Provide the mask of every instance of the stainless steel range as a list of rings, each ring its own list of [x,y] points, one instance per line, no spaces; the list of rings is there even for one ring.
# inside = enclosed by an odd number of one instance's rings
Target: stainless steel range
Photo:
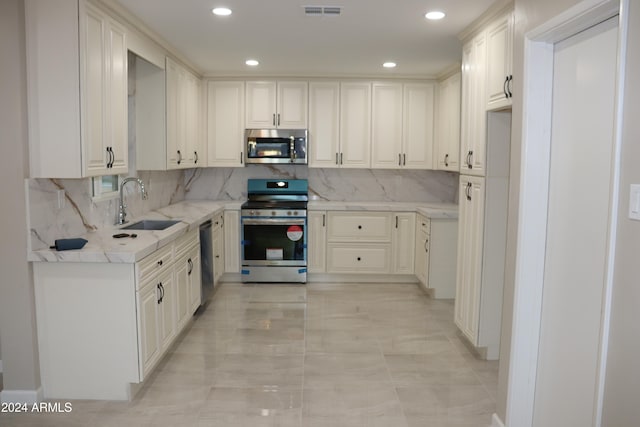
[[[248,179],[248,201],[242,205],[241,216],[241,235],[242,261],[241,276],[243,282],[267,282],[306,283],[307,275],[307,217],[308,185],[307,180],[285,179]]]

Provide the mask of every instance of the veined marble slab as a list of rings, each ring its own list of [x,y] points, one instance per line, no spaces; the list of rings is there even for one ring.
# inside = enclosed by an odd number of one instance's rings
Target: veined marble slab
[[[120,227],[115,226],[102,228],[77,237],[85,238],[88,242],[83,248],[78,250],[58,251],[51,249],[34,250],[28,254],[28,260],[38,262],[88,262],[111,263],[134,263],[181,236],[194,229],[223,209],[239,209],[240,202],[221,202],[202,200],[189,200],[176,203],[154,211],[149,212],[138,218],[131,218],[128,224],[144,219],[169,219],[180,220],[180,222],[164,230],[125,230],[125,232],[138,234],[136,238],[113,238],[113,235],[122,232]]]
[[[405,212],[416,212],[433,219],[458,219],[458,205],[450,203],[432,203],[410,202],[358,202],[330,201],[319,201],[310,201],[308,205],[308,210],[337,210],[360,211],[382,211]]]

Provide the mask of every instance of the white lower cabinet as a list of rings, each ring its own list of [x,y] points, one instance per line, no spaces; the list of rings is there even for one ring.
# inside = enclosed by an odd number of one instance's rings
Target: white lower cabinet
[[[223,229],[224,233],[224,269],[225,273],[240,273],[240,235],[240,210],[226,210],[224,213],[224,225]]]
[[[221,213],[214,216],[213,223],[212,237],[213,261],[213,274],[214,284],[217,284],[224,273],[225,269],[224,224],[224,214]]]
[[[308,234],[307,263],[307,268],[309,273],[324,273],[326,270],[326,219],[327,215],[326,211],[308,211]]]
[[[199,304],[200,296],[200,263],[198,230],[194,230],[174,242],[161,248],[134,264],[115,263],[63,262],[37,262],[33,264],[42,384],[45,398],[73,399],[129,400],[132,396],[131,384],[140,383],[146,378],[184,327]],[[182,273],[184,264],[187,270]]]
[[[327,222],[326,239],[326,273],[413,274],[414,266],[414,232],[415,213],[329,211],[326,215]],[[316,242],[311,244],[316,247]]]
[[[456,297],[456,269],[457,231],[458,223],[457,219],[431,219],[419,214],[415,225],[415,275],[423,286],[430,291],[433,298],[440,299],[451,299]]]

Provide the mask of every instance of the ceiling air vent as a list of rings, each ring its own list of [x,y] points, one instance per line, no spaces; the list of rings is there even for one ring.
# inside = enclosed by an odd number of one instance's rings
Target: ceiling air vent
[[[304,6],[305,15],[310,16],[324,16],[322,15],[331,16],[339,16],[341,13],[341,7],[337,6]]]

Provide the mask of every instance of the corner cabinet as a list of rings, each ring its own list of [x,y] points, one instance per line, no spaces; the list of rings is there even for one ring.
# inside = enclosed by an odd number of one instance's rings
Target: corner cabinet
[[[304,81],[246,81],[246,129],[307,129],[308,94],[308,83]]]
[[[204,165],[205,158],[202,146],[202,141],[200,127],[200,116],[201,110],[200,106],[201,84],[199,78],[171,59],[166,57],[166,130],[167,134],[166,143],[166,169],[174,169],[191,168]]]
[[[127,38],[124,26],[101,10],[82,0],[65,0],[53,2],[46,0],[26,0],[25,4],[30,165],[31,177],[79,178],[91,176],[126,173],[128,169],[127,50]]]
[[[207,86],[207,140],[208,166],[231,167],[244,167],[243,157],[245,146],[244,138],[245,120],[245,83],[241,81],[208,81]]]
[[[457,172],[460,170],[459,156],[460,156],[460,123],[461,93],[461,74],[457,73],[438,83],[437,121],[436,122],[436,169]]]

